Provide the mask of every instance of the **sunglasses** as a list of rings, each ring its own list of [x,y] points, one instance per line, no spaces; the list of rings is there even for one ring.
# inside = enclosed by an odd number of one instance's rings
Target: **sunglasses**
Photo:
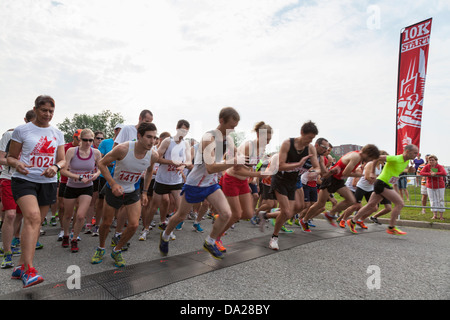
[[[82,138],[81,140],[85,142],[92,142],[95,140],[93,139],[88,139]]]
[[[100,140],[104,140],[104,138],[102,137],[96,137],[96,139]]]

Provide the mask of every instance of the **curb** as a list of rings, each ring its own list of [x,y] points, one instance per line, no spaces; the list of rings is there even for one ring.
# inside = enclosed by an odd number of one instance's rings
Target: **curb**
[[[398,219],[396,223],[396,225],[400,226],[404,226],[420,228],[429,228],[437,230],[450,230],[450,223],[430,222],[422,221],[408,220],[404,220]],[[378,221],[384,225],[386,225],[389,223],[390,219],[384,218],[378,218]],[[321,215],[319,215],[314,218],[317,219],[326,219]],[[372,221],[368,220],[367,219],[367,223],[371,223],[372,225]]]
[[[443,223],[435,222],[437,223],[431,222],[421,221],[407,220],[403,220],[399,219],[401,220],[397,220],[396,224],[400,226],[405,226],[421,228],[429,228],[439,230],[450,230],[450,224],[448,223]],[[385,224],[389,223],[390,219],[382,218],[378,218],[378,219],[381,223]]]

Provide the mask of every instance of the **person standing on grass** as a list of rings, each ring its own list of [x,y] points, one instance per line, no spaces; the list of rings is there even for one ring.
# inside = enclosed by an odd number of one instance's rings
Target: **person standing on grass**
[[[432,219],[437,219],[437,214],[440,213],[440,220],[444,220],[443,216],[445,203],[445,182],[444,178],[447,174],[446,170],[442,165],[438,164],[438,158],[434,155],[430,155],[428,158],[428,164],[424,166],[424,167],[420,173],[420,175],[426,177],[427,181],[426,180],[427,193],[430,200],[433,215]]]

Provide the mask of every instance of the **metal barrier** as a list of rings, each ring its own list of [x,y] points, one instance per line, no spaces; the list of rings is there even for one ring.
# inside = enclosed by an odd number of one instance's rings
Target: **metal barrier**
[[[399,180],[402,179],[407,179],[406,188],[407,192],[409,201],[407,199],[406,194],[402,193],[401,187],[399,190],[404,201],[404,206],[408,207],[430,209],[441,210],[450,209],[450,175],[445,176],[426,177],[419,175],[402,175]],[[433,201],[431,201],[426,185],[426,180],[430,178],[431,188],[432,190],[436,190],[438,177],[444,177],[444,191],[438,191],[432,191]],[[424,200],[422,196],[424,191],[427,195],[425,203],[421,202]],[[423,186],[423,182],[425,182],[425,186]],[[431,202],[435,202],[433,206]]]

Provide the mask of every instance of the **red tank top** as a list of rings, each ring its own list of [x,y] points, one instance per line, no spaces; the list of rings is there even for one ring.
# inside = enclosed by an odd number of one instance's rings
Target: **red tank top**
[[[347,165],[342,162],[342,158],[344,157],[341,157],[337,163],[333,166],[332,167],[330,170],[336,167],[340,167],[340,172],[333,175],[334,178],[341,180],[343,180],[342,175],[342,174],[344,170]],[[360,164],[360,162],[358,162],[352,170],[353,173]],[[360,153],[360,151],[359,150],[350,152],[351,153],[353,152]]]

